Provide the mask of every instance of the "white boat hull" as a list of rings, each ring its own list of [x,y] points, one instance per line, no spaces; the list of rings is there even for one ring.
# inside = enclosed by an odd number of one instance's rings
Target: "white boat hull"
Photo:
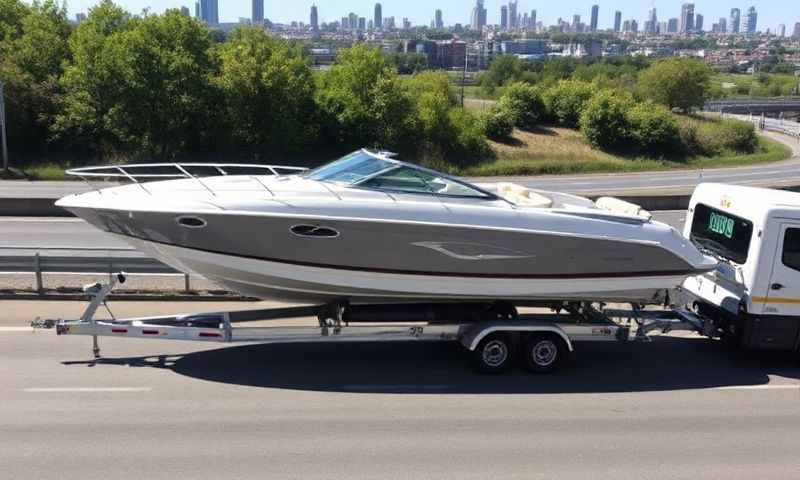
[[[298,265],[219,254],[152,242],[120,235],[119,238],[131,244],[138,249],[182,271],[193,272],[234,291],[257,298],[298,302],[318,303],[344,298],[354,303],[466,300],[583,300],[617,302],[655,303],[662,301],[662,292],[682,283],[687,275],[592,278],[529,279],[415,275],[359,271]]]

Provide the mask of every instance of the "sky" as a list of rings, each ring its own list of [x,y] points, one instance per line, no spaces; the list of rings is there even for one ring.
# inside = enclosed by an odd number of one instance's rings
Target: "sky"
[[[643,23],[651,6],[656,6],[660,21],[679,16],[682,0],[561,0],[557,2],[537,0],[518,0],[520,13],[536,9],[540,20],[547,25],[555,23],[559,17],[570,20],[573,14],[580,14],[587,24],[591,6],[594,2],[600,5],[599,28],[611,28],[615,9],[623,12],[623,19],[635,19]],[[759,14],[758,29],[764,31],[768,28],[775,30],[780,23],[785,23],[790,33],[795,22],[800,22],[800,3],[796,0],[748,0],[745,4],[740,0],[695,0],[695,12],[704,15],[706,31],[722,16],[728,17],[731,7],[741,8],[743,14],[751,6],[755,6]],[[407,16],[415,25],[429,24],[437,8],[442,9],[446,26],[456,23],[468,24],[474,0],[382,0],[383,16],[395,16],[398,24]],[[308,22],[310,7],[315,0],[264,0],[265,4],[265,16],[274,22],[283,23],[295,20]],[[316,0],[319,9],[321,22],[334,21],[351,12],[371,19],[375,0]],[[194,13],[194,0],[114,0],[133,13],[149,7],[150,11],[161,12],[166,9],[186,6]],[[220,22],[235,22],[240,17],[250,17],[251,0],[219,0]],[[86,11],[99,0],[66,0],[72,18],[76,13]],[[490,24],[499,23],[500,6],[506,3],[502,0],[485,0]]]

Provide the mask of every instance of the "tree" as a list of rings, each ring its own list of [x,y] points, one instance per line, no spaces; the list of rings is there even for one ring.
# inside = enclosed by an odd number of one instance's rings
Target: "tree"
[[[649,68],[641,72],[638,84],[639,91],[644,98],[663,105],[671,109],[679,109],[686,112],[702,108],[706,100],[710,97],[711,87],[711,69],[699,60],[691,59],[671,58],[656,62]]]
[[[493,94],[497,88],[504,86],[508,82],[519,80],[522,76],[525,69],[522,60],[512,55],[501,55],[493,60],[487,72],[483,73],[479,78],[479,82],[482,88],[489,94]]]
[[[589,143],[595,147],[607,150],[619,150],[629,146],[631,132],[627,117],[628,110],[632,108],[634,103],[632,97],[629,95],[609,90],[598,93],[592,97],[582,112],[580,123],[581,131]]]
[[[228,41],[219,48],[219,72],[214,81],[226,99],[223,103],[225,127],[235,142],[241,143],[251,149],[276,149],[283,152],[300,150],[316,143],[318,131],[314,98],[315,86],[308,60],[299,48],[292,48],[287,42],[269,37],[262,28],[245,27],[233,30]]]
[[[627,111],[627,119],[629,126],[630,135],[636,149],[641,152],[653,156],[667,156],[678,153],[682,149],[679,126],[672,113],[662,106],[649,103],[639,103]]]
[[[508,86],[503,96],[499,102],[499,107],[512,115],[516,127],[526,130],[531,130],[537,126],[545,109],[540,94],[536,88],[530,85],[523,83],[515,83]]]
[[[595,93],[595,89],[591,84],[575,80],[562,80],[555,85],[544,92],[543,99],[548,112],[559,124],[569,128],[577,128],[583,111],[585,106]]]
[[[48,139],[47,125],[56,111],[57,80],[61,73],[61,62],[68,57],[67,39],[71,30],[66,18],[66,10],[51,0],[33,3],[30,8],[16,6],[12,3],[0,0],[0,10],[10,18],[0,21],[0,30],[5,36],[0,42],[0,79],[5,83],[8,131],[11,151],[20,154],[39,154],[47,147]]]
[[[90,150],[112,151],[120,149],[119,140],[110,130],[110,114],[117,105],[120,98],[126,94],[118,76],[119,63],[110,52],[120,33],[132,28],[131,17],[127,12],[109,0],[104,0],[89,10],[86,20],[78,26],[69,39],[70,58],[67,62],[59,82],[62,90],[58,114],[50,128],[54,136]]]
[[[341,51],[335,65],[322,78],[318,96],[318,103],[323,119],[323,130],[329,141],[350,148],[369,146],[382,147],[405,151],[413,147],[412,134],[416,127],[412,99],[402,87],[393,67],[379,50],[363,45],[358,45],[352,48]]]

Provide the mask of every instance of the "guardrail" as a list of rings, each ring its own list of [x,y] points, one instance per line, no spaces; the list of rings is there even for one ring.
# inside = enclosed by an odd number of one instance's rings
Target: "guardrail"
[[[781,133],[790,136],[797,137],[800,141],[800,123],[782,119],[776,119],[763,116],[722,113],[722,118],[731,118],[752,123],[759,129]]]
[[[184,276],[185,291],[191,291],[191,284],[189,275],[181,272],[154,259],[146,257],[126,256],[113,256],[108,254],[113,252],[136,253],[134,249],[122,247],[112,247],[108,248],[96,247],[35,247],[1,246],[0,251],[0,274],[34,274],[36,279],[36,290],[40,292],[44,291],[44,285],[43,274],[50,273],[100,275],[114,275],[120,272],[142,275],[167,275]],[[65,252],[105,253],[107,255],[89,256],[64,255]],[[2,255],[9,251],[28,251],[32,254],[18,255]],[[49,252],[54,254],[42,255],[42,252]]]

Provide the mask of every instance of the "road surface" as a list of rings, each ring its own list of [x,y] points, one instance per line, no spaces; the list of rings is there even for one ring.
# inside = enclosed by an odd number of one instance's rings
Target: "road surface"
[[[566,371],[552,376],[536,376],[517,371],[496,377],[472,373],[460,347],[454,344],[373,344],[219,345],[101,338],[105,360],[90,362],[90,337],[58,337],[51,331],[32,334],[24,326],[35,315],[75,317],[82,303],[4,301],[0,327],[0,462],[3,478],[116,479],[236,478],[281,479],[562,479],[613,478],[618,480],[714,478],[736,480],[796,478],[800,468],[797,443],[800,426],[800,368],[786,355],[753,355],[747,360],[731,361],[715,341],[666,335],[649,344],[578,344],[574,364]],[[164,303],[110,304],[118,316],[216,309],[224,306]]]
[[[770,132],[763,132],[767,136],[780,141],[792,147],[795,154],[790,160],[757,166],[694,171],[690,170],[682,171],[652,172],[625,174],[600,174],[563,176],[487,177],[469,179],[478,182],[491,182],[501,180],[513,181],[534,188],[545,189],[585,195],[603,195],[607,194],[624,195],[689,194],[697,184],[704,182],[717,182],[746,185],[765,186],[800,186],[800,143],[795,139]],[[68,194],[91,190],[90,186],[83,182],[48,182],[0,181],[0,198],[59,198]]]

